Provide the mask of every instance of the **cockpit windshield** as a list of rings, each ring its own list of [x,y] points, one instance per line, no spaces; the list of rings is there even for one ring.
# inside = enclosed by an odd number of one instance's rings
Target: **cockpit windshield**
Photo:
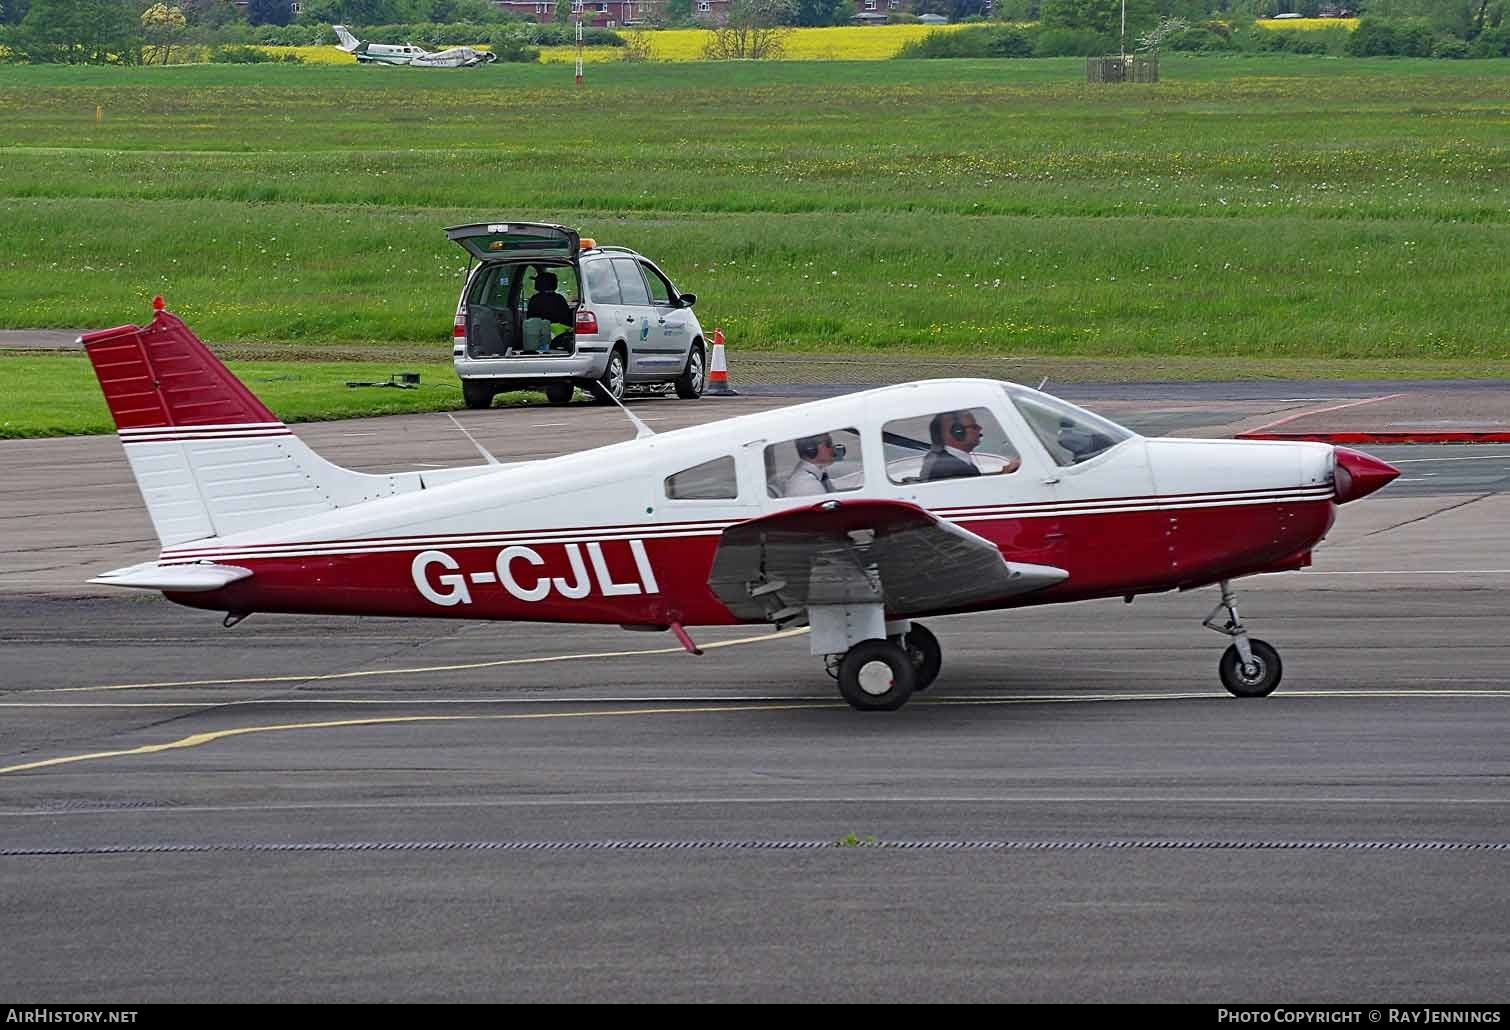
[[[1106,419],[1047,394],[1013,384],[1003,383],[1009,397],[1055,462],[1061,466],[1072,466],[1093,458],[1136,434]]]

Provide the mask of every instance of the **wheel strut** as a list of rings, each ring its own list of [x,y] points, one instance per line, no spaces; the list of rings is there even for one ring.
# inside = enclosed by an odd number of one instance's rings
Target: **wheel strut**
[[[1219,664],[1220,677],[1227,690],[1235,696],[1247,698],[1263,697],[1273,692],[1282,678],[1283,666],[1278,652],[1264,641],[1250,638],[1236,608],[1235,595],[1226,579],[1220,582],[1221,600],[1203,622],[1204,626],[1228,636],[1233,642],[1223,655]],[[1225,622],[1219,621],[1225,613]]]
[[[1235,593],[1231,588],[1229,580],[1221,580],[1219,584],[1221,593],[1221,599],[1210,614],[1203,620],[1202,625],[1232,638],[1245,670],[1251,673],[1253,669],[1253,656],[1247,630],[1243,625],[1236,607]],[[1216,620],[1225,612],[1226,616],[1226,624],[1219,625]]]

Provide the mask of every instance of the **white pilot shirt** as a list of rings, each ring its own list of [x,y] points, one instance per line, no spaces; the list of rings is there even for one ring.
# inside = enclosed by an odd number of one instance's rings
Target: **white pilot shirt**
[[[824,494],[833,490],[832,484],[825,485],[824,478],[827,474],[825,468],[806,461],[801,461],[785,481],[783,487],[783,496],[804,496]]]
[[[966,452],[945,444],[945,452],[949,454],[970,466],[977,468],[979,467],[970,452]]]

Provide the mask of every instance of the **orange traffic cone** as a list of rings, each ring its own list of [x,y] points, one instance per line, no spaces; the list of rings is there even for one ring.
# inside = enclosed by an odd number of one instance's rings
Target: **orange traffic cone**
[[[724,335],[721,328],[714,328],[713,343],[707,386],[704,395],[715,396],[737,396],[738,392],[730,386],[724,346]]]

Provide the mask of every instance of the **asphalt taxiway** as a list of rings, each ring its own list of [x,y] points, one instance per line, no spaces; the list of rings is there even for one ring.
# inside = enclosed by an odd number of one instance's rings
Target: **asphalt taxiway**
[[[708,655],[694,659],[666,636],[607,628],[258,615],[227,631],[213,614],[81,585],[90,574],[152,556],[151,530],[113,437],[0,444],[0,647],[0,915],[6,928],[0,994],[40,1002],[347,1000],[1027,1000],[1503,1002],[1509,921],[1510,691],[1510,446],[1366,447],[1404,470],[1386,491],[1346,508],[1310,570],[1240,582],[1244,621],[1285,656],[1285,681],[1271,699],[1239,702],[1221,691],[1214,666],[1225,641],[1200,627],[1215,591],[934,620],[946,657],[939,684],[896,714],[858,714],[843,706],[803,639],[753,627],[696,632]],[[1147,433],[1221,436],[1345,398],[1334,383],[1263,397],[1211,383],[1164,394],[1120,387],[1086,403]],[[439,415],[295,427],[326,458],[371,471],[474,461],[470,445]],[[462,415],[466,426],[501,457],[545,456],[631,435],[617,411],[538,407]],[[635,405],[659,429],[786,402],[765,396]]]

